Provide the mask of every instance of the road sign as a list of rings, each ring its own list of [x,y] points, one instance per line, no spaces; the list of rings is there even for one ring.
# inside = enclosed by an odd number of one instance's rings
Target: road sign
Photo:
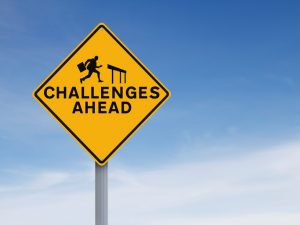
[[[146,67],[117,37],[105,24],[101,23],[92,31],[40,85],[34,92],[34,96],[37,100],[78,142],[96,161],[101,166],[105,165],[113,155],[169,97],[170,93],[167,89]]]

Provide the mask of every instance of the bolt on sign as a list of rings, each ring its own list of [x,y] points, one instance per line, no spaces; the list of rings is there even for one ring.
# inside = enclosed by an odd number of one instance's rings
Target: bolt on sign
[[[170,92],[121,41],[105,24],[101,23],[82,41],[52,73],[38,86],[33,95],[36,99],[76,140],[96,161],[101,166],[105,165],[108,161],[117,151],[137,130],[170,96]]]

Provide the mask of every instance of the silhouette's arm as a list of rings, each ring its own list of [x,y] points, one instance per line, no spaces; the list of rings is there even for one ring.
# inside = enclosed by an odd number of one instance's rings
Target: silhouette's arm
[[[100,66],[95,66],[98,68],[102,67],[102,65],[98,65]]]
[[[89,58],[85,63],[85,67],[87,64],[90,60]]]

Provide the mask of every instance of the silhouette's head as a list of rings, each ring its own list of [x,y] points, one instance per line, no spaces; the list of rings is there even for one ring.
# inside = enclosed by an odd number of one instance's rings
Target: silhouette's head
[[[98,56],[95,56],[94,59],[97,60],[98,60]]]

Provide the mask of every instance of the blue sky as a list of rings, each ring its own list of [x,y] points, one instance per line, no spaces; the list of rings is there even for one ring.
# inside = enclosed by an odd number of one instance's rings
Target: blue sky
[[[28,223],[35,225],[47,217],[49,224],[72,224],[93,223],[93,161],[69,135],[33,100],[31,93],[37,86],[99,22],[105,22],[137,56],[172,92],[172,97],[110,161],[111,224],[119,224],[127,216],[127,224],[182,224],[227,225],[244,224],[296,224],[300,214],[299,178],[295,172],[300,166],[300,107],[299,103],[300,91],[300,44],[300,3],[296,1],[44,1],[26,1],[2,0],[0,11],[0,149],[0,220],[9,225],[19,224],[18,218],[23,216]],[[59,213],[69,207],[73,208],[59,221],[50,215]],[[130,208],[140,204],[144,206],[133,212]],[[37,209],[42,218],[33,217]],[[64,203],[57,206],[55,198]],[[32,207],[22,207],[23,203]]]

